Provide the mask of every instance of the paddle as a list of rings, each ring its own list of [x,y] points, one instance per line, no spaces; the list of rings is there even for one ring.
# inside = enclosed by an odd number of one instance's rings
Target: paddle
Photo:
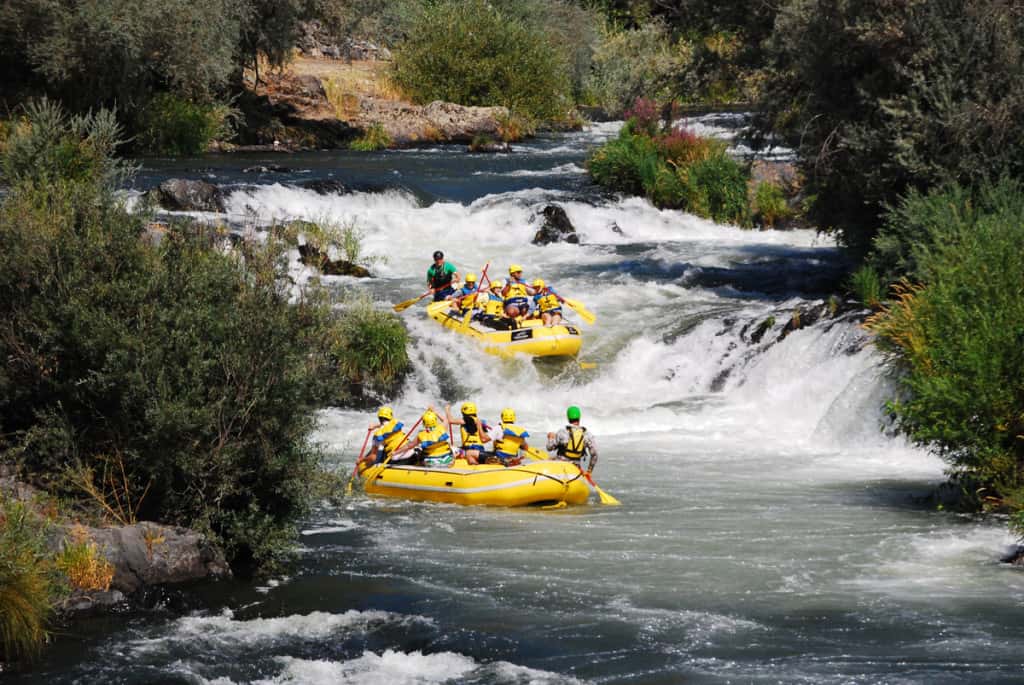
[[[480,293],[484,291],[484,282],[489,280],[487,273],[491,261],[487,261],[482,269],[481,274],[480,283],[477,292],[472,295],[473,299],[473,303],[464,318],[459,328],[459,332],[463,334],[467,333],[469,329],[469,325],[472,315],[477,308]]]
[[[596,320],[596,316],[586,308],[583,304],[576,300],[566,298],[556,295],[560,302],[565,304],[574,310],[589,324],[594,324]]]
[[[429,289],[424,293],[417,297],[394,305],[393,308],[395,312],[402,312],[434,292],[434,289]]]
[[[382,468],[388,464],[393,456],[397,453],[409,438],[409,437],[416,429],[422,420],[422,415],[405,434],[404,438],[386,458],[380,465]]]
[[[589,473],[585,471],[577,465],[582,475],[594,489],[597,493],[602,504],[609,505],[621,505],[621,502],[598,486],[594,481]],[[529,447],[526,451],[527,455],[536,460],[544,460],[549,459],[548,455],[535,447]]]
[[[374,428],[368,428],[364,442],[360,450],[351,476],[346,487],[346,494],[351,494],[353,488],[353,484],[357,475],[360,462],[364,456],[364,452],[370,436]]]

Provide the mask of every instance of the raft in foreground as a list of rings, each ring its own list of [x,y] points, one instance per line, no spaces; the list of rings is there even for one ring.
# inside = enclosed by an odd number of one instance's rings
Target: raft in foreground
[[[570,462],[560,461],[533,461],[510,467],[498,465],[470,465],[464,460],[458,459],[451,468],[412,466],[375,465],[367,468],[360,474],[365,493],[423,501],[434,501],[468,505],[517,506],[541,504],[585,504],[590,496],[590,489],[579,468]]]
[[[449,301],[438,301],[427,306],[427,314],[445,327],[480,341],[488,353],[504,357],[509,357],[519,354],[527,354],[535,356],[572,356],[577,354],[582,344],[582,336],[578,327],[567,323],[551,326],[543,326],[539,319],[525,319],[518,329],[501,331],[488,328],[477,322],[471,322],[463,328],[463,316],[451,309]]]

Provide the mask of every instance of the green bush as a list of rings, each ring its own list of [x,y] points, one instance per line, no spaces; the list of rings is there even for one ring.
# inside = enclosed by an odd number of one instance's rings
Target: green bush
[[[658,155],[655,145],[651,139],[645,136],[632,134],[628,129],[624,129],[619,137],[609,142],[594,152],[587,161],[587,169],[594,181],[608,189],[633,195],[645,195],[643,168],[649,169],[658,165]]]
[[[685,183],[687,194],[687,208],[694,213],[721,223],[730,223],[742,226],[749,226],[749,210],[747,192],[747,175],[742,166],[726,154],[720,153],[699,161],[685,170]]]
[[[382,124],[378,123],[373,123],[370,127],[365,130],[364,134],[350,143],[350,148],[359,151],[369,152],[389,148],[392,144],[392,139],[384,128]]]
[[[765,181],[758,184],[754,192],[754,204],[753,209],[765,227],[773,227],[776,221],[790,217],[793,212],[789,206],[782,188],[776,183],[769,181]]]
[[[197,155],[205,152],[211,142],[229,140],[234,134],[234,128],[239,112],[223,104],[203,104],[190,101],[171,93],[162,93],[153,97],[139,113],[135,122],[136,144],[141,151],[159,154],[182,155]]]
[[[309,505],[306,484],[317,468],[318,456],[309,438],[324,397],[320,384],[336,377],[341,367],[349,374],[398,373],[400,350],[364,350],[357,342],[338,347],[343,331],[323,290],[311,285],[295,302],[288,276],[287,244],[272,237],[263,245],[247,243],[226,251],[216,230],[192,223],[172,224],[157,247],[142,239],[145,217],[126,213],[107,186],[76,175],[42,184],[23,174],[0,205],[0,329],[0,354],[6,362],[0,372],[0,450],[19,460],[32,479],[68,496],[80,496],[65,477],[70,464],[99,472],[114,459],[125,465],[125,489],[139,503],[138,518],[199,528],[221,542],[235,567],[270,563],[289,550],[296,520]],[[58,147],[68,146],[70,159],[61,168],[80,169],[70,128],[50,137]],[[18,137],[36,135],[30,126],[12,142],[18,151],[32,147]],[[40,144],[39,160],[50,159],[52,151]],[[88,145],[80,155],[92,161]]]
[[[52,562],[45,548],[46,522],[24,503],[7,499],[0,495],[0,662],[31,659],[38,655],[48,636],[47,624],[52,610],[52,604],[60,593]]]
[[[919,444],[934,448],[948,462],[952,475],[984,483],[992,495],[1019,509],[1024,505],[1024,364],[1024,290],[1020,274],[1024,273],[1024,187],[1020,182],[1004,180],[985,190],[979,211],[970,208],[978,202],[958,187],[908,199],[900,209],[902,223],[911,223],[922,231],[925,239],[909,249],[922,283],[904,282],[896,286],[897,298],[869,321],[882,347],[896,354],[901,395],[888,404],[901,429]],[[934,212],[937,206],[945,206],[961,220],[949,221]],[[1019,525],[1024,519],[1020,514],[1014,519]]]
[[[848,288],[858,300],[867,308],[876,309],[882,306],[882,302],[885,298],[885,287],[881,277],[876,269],[871,264],[865,264],[851,274],[848,283]]]
[[[441,100],[467,105],[504,106],[514,112],[542,120],[562,118],[570,107],[570,68],[564,53],[555,48],[545,32],[483,0],[444,0],[426,5],[414,23],[406,40],[396,52],[393,67],[393,78],[396,84],[420,103]]]
[[[376,309],[367,301],[358,301],[348,307],[342,316],[339,331],[334,343],[333,352],[341,378],[352,386],[362,386],[364,395],[383,394],[393,394],[409,367],[407,352],[408,335],[400,319],[391,312]]]

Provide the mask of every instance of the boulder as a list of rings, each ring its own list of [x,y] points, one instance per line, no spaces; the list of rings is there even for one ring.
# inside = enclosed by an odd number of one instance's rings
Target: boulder
[[[563,208],[556,205],[548,205],[539,213],[544,217],[544,221],[532,240],[533,244],[540,245],[545,245],[556,242],[565,242],[575,244],[579,244],[579,236]]]
[[[351,276],[359,278],[368,278],[372,275],[366,268],[345,260],[332,260],[317,248],[304,242],[298,246],[301,263],[317,269],[325,275],[344,276]]]
[[[191,179],[170,179],[163,182],[156,188],[150,191],[148,195],[156,204],[165,209],[172,211],[198,211],[223,213],[225,210],[224,195],[218,186],[204,181]]]
[[[108,561],[115,567],[110,589],[130,594],[146,585],[171,584],[201,579],[231,576],[231,572],[222,552],[201,534],[185,528],[168,526],[143,521],[130,526],[103,528],[87,528],[87,532]]]

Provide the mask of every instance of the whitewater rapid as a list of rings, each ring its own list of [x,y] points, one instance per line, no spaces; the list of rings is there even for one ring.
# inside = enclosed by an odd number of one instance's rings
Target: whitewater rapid
[[[353,223],[363,232],[363,253],[379,258],[372,279],[324,278],[339,293],[368,297],[382,309],[423,292],[431,252],[440,248],[459,269],[502,279],[512,261],[587,305],[598,321],[586,327],[580,363],[489,358],[468,340],[441,330],[416,307],[401,315],[412,336],[410,374],[397,397],[383,398],[409,424],[429,405],[474,401],[486,419],[511,406],[535,442],[562,424],[566,406],[578,405],[601,450],[597,481],[624,504],[549,511],[475,508],[352,497],[322,504],[300,528],[297,567],[274,579],[209,588],[186,612],[155,613],[108,629],[48,672],[54,681],[245,683],[433,683],[1016,682],[1021,674],[1019,612],[1024,604],[1024,581],[997,561],[1012,540],[1000,521],[976,520],[938,511],[928,496],[944,476],[941,460],[882,430],[892,380],[853,308],[844,307],[812,324],[787,332],[793,312],[823,311],[845,264],[834,243],[813,231],[760,231],[720,225],[678,211],[659,211],[642,199],[605,197],[585,181],[584,158],[589,149],[616,134],[621,122],[517,146],[511,154],[480,158],[448,146],[368,155],[322,153],[298,159],[295,177],[252,180],[220,167],[212,173],[228,192],[225,220],[254,230],[292,219]],[[320,412],[317,435],[332,468],[348,474],[373,412],[334,408]],[[548,204],[563,208],[582,244],[531,245]],[[304,175],[373,179],[383,190],[321,194],[300,185]],[[689,125],[735,142],[735,120],[712,117]],[[292,270],[300,283],[313,276],[296,262]]]

